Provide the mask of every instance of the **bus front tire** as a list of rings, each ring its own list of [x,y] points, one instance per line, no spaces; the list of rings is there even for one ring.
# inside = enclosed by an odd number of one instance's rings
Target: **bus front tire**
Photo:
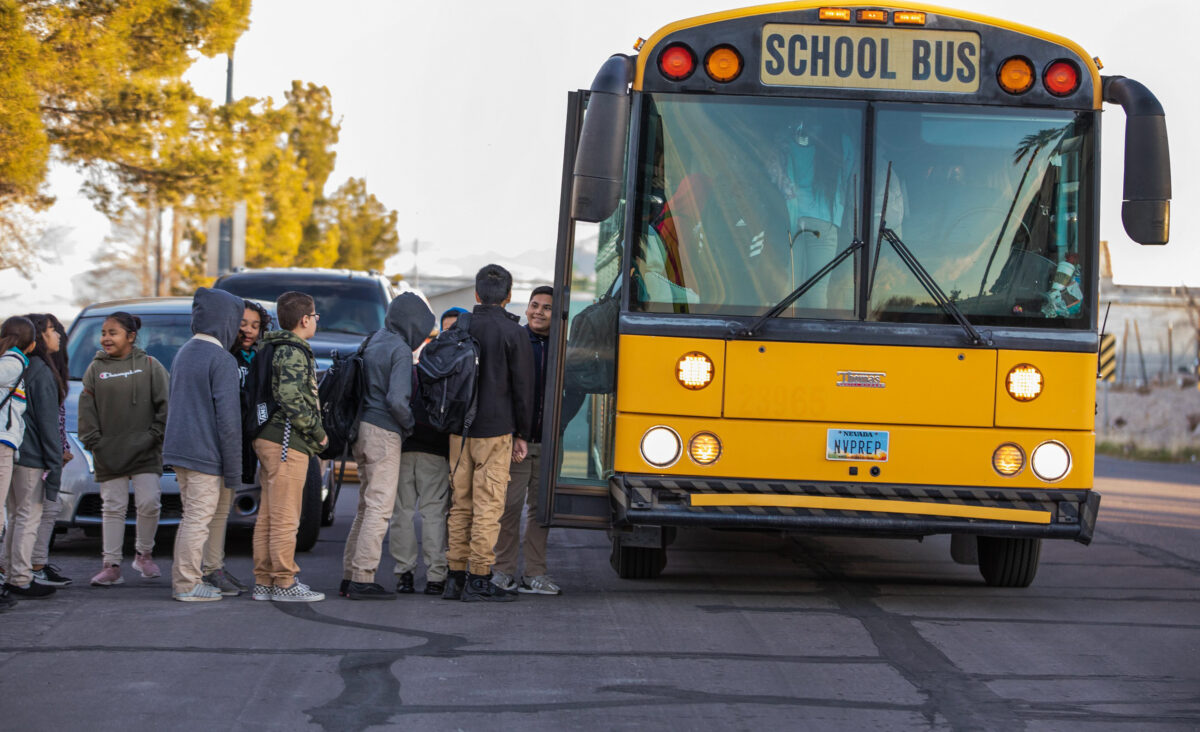
[[[1040,558],[1041,538],[1008,538],[979,536],[978,541],[978,566],[987,585],[994,587],[1006,587],[1021,588],[1028,587],[1033,581],[1036,575]]]
[[[658,577],[666,566],[666,548],[638,547],[623,546],[619,539],[614,538],[612,542],[612,552],[610,556],[611,565],[621,579],[652,579]]]

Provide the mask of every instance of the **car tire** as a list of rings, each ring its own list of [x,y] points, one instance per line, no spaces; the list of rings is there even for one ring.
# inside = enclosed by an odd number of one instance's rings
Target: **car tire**
[[[315,456],[311,456],[309,460],[308,471],[304,487],[301,514],[296,543],[296,550],[302,552],[310,551],[315,545],[320,533],[322,514],[322,479],[320,467],[320,460]]]

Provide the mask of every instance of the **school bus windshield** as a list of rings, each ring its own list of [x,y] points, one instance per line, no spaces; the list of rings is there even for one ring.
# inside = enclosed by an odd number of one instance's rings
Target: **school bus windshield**
[[[887,214],[881,219],[973,324],[1086,329],[1090,323],[1085,226],[1090,226],[1091,132],[1089,115],[1053,110],[1008,110],[964,105],[914,105],[813,100],[646,94],[640,132],[638,203],[633,241],[634,309],[648,312],[759,315],[787,296],[858,238],[869,246],[820,279],[780,317],[926,322],[952,322],[921,284],[917,275],[886,242],[875,255],[886,186]],[[866,140],[867,116],[873,116],[873,139]]]

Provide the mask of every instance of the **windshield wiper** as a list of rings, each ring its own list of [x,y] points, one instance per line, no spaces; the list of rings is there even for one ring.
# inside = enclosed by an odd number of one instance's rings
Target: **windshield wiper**
[[[851,187],[854,193],[853,220],[854,226],[852,243],[813,275],[802,283],[788,295],[764,314],[749,327],[739,331],[735,334],[744,337],[753,337],[767,321],[779,315],[848,257],[859,249],[864,247],[865,243],[859,239],[858,222],[859,213],[858,200],[857,176],[851,176]]]
[[[867,296],[868,304],[874,283],[882,241],[886,240],[896,252],[900,259],[913,273],[938,306],[954,320],[966,333],[971,344],[977,346],[993,346],[992,340],[983,336],[970,322],[964,313],[951,299],[947,297],[936,281],[894,231],[886,226],[886,214],[892,166],[889,160],[885,183],[878,235],[875,254]]]

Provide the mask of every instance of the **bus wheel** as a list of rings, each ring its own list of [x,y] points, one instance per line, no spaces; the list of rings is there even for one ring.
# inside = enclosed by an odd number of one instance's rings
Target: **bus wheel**
[[[994,587],[1028,587],[1034,579],[1037,571],[1040,556],[1041,538],[1004,538],[979,536],[978,541],[978,559],[980,571],[987,584]]]
[[[666,548],[638,547],[623,546],[618,538],[613,538],[612,543],[613,548],[610,558],[611,565],[620,577],[624,579],[652,579],[658,577],[666,565]]]

